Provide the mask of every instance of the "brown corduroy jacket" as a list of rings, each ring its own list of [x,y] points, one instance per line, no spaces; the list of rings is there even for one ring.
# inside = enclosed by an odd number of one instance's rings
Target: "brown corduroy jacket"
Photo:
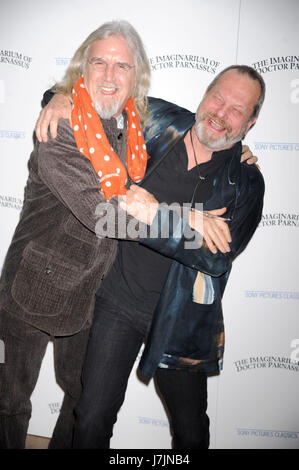
[[[38,328],[54,336],[71,335],[90,325],[94,307],[95,293],[102,279],[114,260],[117,244],[116,239],[98,238],[95,233],[97,220],[96,209],[99,203],[105,203],[104,197],[99,191],[99,180],[89,160],[80,154],[76,146],[72,130],[67,120],[61,120],[58,127],[58,135],[56,139],[49,139],[47,143],[36,143],[28,164],[29,175],[25,190],[23,209],[3,266],[0,284],[0,306],[13,315]],[[116,221],[115,238],[118,238]]]

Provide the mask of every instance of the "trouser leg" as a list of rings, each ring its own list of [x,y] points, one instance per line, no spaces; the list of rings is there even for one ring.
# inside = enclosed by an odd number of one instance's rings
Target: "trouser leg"
[[[5,449],[20,449],[25,447],[25,441],[32,407],[31,406],[30,397],[35,387],[39,373],[41,365],[50,336],[46,334],[18,319],[1,309],[0,316],[0,339],[4,342],[5,358],[5,362],[0,364],[0,448]]]
[[[83,369],[83,391],[76,410],[76,417],[74,439],[74,448],[109,448],[109,444],[112,433],[113,426],[117,418],[117,413],[123,402],[129,376],[143,341],[143,335],[134,328],[131,322],[121,314],[120,310],[108,301],[102,298],[97,298],[94,318],[87,350],[86,360]]]
[[[207,449],[209,446],[209,419],[206,413],[207,407],[207,378],[206,374],[183,370],[165,369],[159,368],[155,375],[156,381],[160,392],[166,404],[170,417],[170,422],[173,434],[173,447],[176,449]]]
[[[49,445],[49,449],[68,449],[72,447],[73,432],[74,424],[74,409],[79,399],[82,389],[81,380],[82,370],[89,334],[89,329],[85,329],[71,336],[63,337],[56,337],[53,339],[54,345],[54,354],[55,374],[57,382],[64,392],[64,397],[59,416]]]

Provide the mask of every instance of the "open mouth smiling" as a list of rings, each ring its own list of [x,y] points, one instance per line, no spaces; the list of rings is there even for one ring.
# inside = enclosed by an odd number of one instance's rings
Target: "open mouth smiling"
[[[208,117],[208,122],[211,128],[217,132],[223,132],[227,130],[228,130],[226,125],[222,122],[214,119],[210,117]]]
[[[101,94],[106,95],[111,95],[111,96],[116,94],[119,88],[118,86],[112,85],[103,85],[99,84],[98,83],[96,92],[100,91]]]

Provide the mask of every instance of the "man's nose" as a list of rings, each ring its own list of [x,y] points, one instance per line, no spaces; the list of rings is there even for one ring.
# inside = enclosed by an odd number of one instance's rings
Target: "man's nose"
[[[110,81],[114,78],[115,72],[114,68],[114,64],[107,64],[105,70],[105,80]]]
[[[227,116],[228,109],[226,105],[225,104],[221,104],[215,111],[216,111],[215,114],[221,119],[225,119]]]

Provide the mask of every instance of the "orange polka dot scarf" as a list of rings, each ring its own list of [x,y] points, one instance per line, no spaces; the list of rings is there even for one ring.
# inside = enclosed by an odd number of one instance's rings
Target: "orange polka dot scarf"
[[[111,146],[105,134],[99,117],[92,104],[91,98],[85,87],[83,77],[80,77],[74,86],[73,93],[72,125],[76,144],[79,150],[85,157],[89,159],[100,179],[101,191],[107,200],[114,196],[124,195],[126,192],[127,173],[123,164]],[[125,106],[128,120],[127,127],[127,146],[126,161],[128,173],[133,182],[137,183],[141,181],[145,173],[148,155],[147,155],[145,143],[138,115],[133,99],[130,97]]]

